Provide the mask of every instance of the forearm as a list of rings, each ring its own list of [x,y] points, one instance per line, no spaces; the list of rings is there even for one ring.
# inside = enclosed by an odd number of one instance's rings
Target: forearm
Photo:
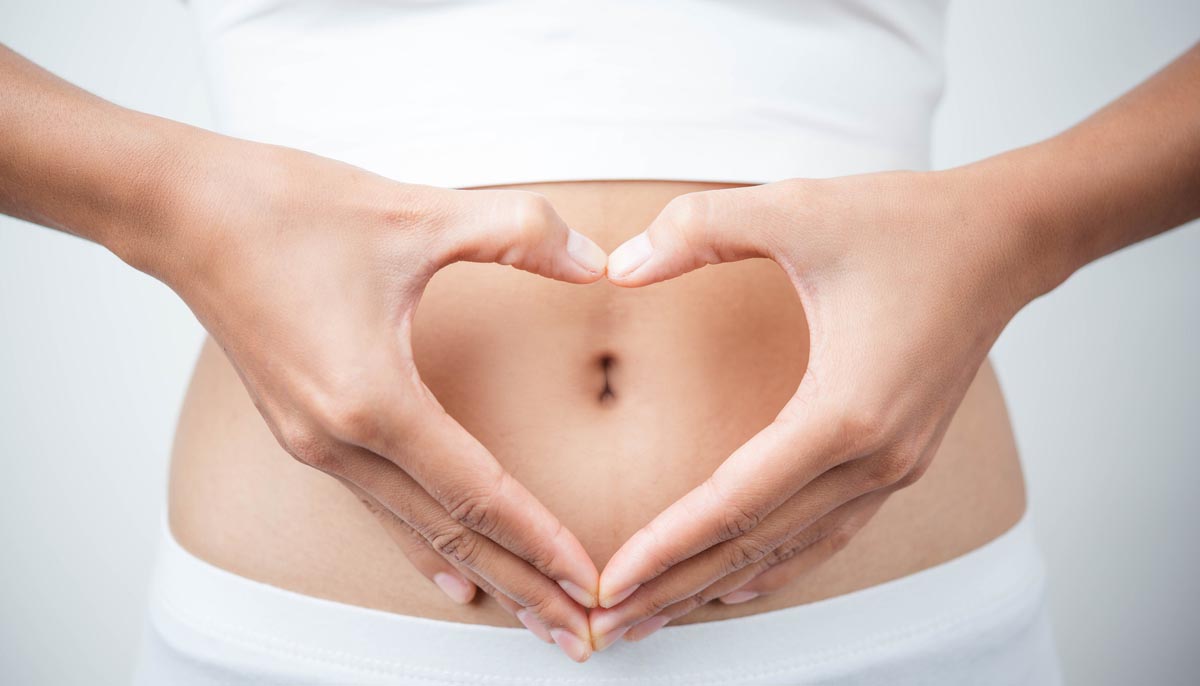
[[[974,164],[983,184],[976,187],[980,193],[999,194],[1013,217],[1020,247],[1013,252],[1037,273],[1029,278],[1029,298],[1049,291],[1081,267],[1105,255],[1200,217],[1200,44],[1135,89],[1071,129],[1051,139]]]
[[[0,130],[0,212],[87,238],[105,246],[127,261],[142,262],[148,253],[157,250],[174,224],[171,217],[185,160],[194,138],[207,134],[200,130],[116,106],[73,86],[0,46]]]

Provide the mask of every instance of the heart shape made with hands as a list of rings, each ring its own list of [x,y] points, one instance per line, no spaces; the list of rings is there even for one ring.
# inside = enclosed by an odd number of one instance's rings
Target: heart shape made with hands
[[[807,359],[804,318],[791,285],[778,267],[762,259],[696,275],[659,289],[623,289],[608,282],[585,288],[494,265],[448,265],[429,282],[412,326],[414,357],[423,380],[449,413],[484,444],[521,483],[585,543],[597,565],[613,553],[622,540],[664,508],[685,489],[703,480],[746,436],[767,423],[795,390]],[[620,393],[640,365],[671,357],[655,384],[680,373],[719,366],[726,370],[719,381],[740,388],[710,397],[704,413],[718,413],[738,430],[709,428],[703,457],[682,443],[677,451],[665,446],[658,463],[672,474],[666,487],[630,483],[601,486],[613,472],[613,449],[604,447],[604,435],[571,437],[572,460],[553,460],[566,435],[549,420],[546,397],[588,407],[590,393],[602,398],[604,354],[612,353],[614,390]],[[583,201],[558,189],[546,189],[557,211],[589,228],[609,249],[631,234],[627,227],[646,228],[678,188],[626,199],[624,210],[596,207],[617,200],[588,191]],[[579,485],[585,482],[638,500],[621,514],[622,524],[584,512],[590,507],[606,507],[612,500],[593,499]],[[699,413],[685,413],[675,429],[661,428],[670,435],[695,434],[690,425],[705,421]],[[650,333],[657,351],[649,352],[623,334],[635,330]],[[585,411],[625,412],[623,396],[594,405]],[[617,460],[642,459],[637,448],[620,448]],[[635,433],[655,432],[653,425],[633,419]],[[631,328],[608,316],[611,311],[640,324]],[[580,355],[596,355],[594,367],[582,367]],[[717,338],[725,340],[715,358],[711,351]],[[731,401],[741,406],[729,414],[722,406]],[[492,344],[503,352],[503,363],[493,357]],[[589,331],[602,335],[603,342],[590,342]],[[688,353],[681,348],[688,345],[702,352]],[[702,384],[717,391],[714,379]]]
[[[587,305],[597,305],[597,309],[616,306],[624,311],[630,303],[621,296],[601,303],[589,302],[590,296],[613,296],[611,286],[581,293],[570,285],[537,279],[508,270],[451,267],[447,270],[455,275],[438,274],[424,295],[414,331],[414,352],[426,353],[418,361],[423,376],[436,395],[473,434],[480,430],[488,448],[505,455],[504,465],[511,471],[525,474],[531,490],[547,501],[551,513],[570,512],[575,502],[559,502],[553,486],[546,484],[579,482],[578,474],[559,473],[556,465],[544,459],[546,450],[531,450],[539,456],[529,464],[520,459],[525,446],[518,450],[502,449],[503,434],[490,425],[506,421],[490,418],[482,428],[468,416],[460,416],[460,410],[475,406],[481,397],[500,397],[515,387],[526,389],[538,380],[529,378],[539,372],[558,379],[579,373],[567,368],[551,367],[552,372],[543,371],[555,362],[544,359],[554,351],[529,346],[529,331],[553,331],[563,325],[553,317]],[[774,327],[790,329],[798,346],[790,356],[786,351],[770,351],[777,368],[748,380],[759,389],[753,403],[763,411],[754,410],[754,417],[740,423],[751,430],[764,425],[795,391],[807,360],[806,337],[803,312],[797,307],[785,308],[789,322],[775,321],[781,302],[795,304],[795,292],[776,266],[762,263],[734,266],[724,275],[732,278],[735,294],[724,300],[728,311],[719,316],[736,325],[715,333],[734,339],[739,332],[754,336],[756,321],[772,321]],[[505,330],[514,332],[512,343],[504,346],[506,367],[526,370],[494,383],[495,370],[478,368],[478,354],[463,342],[503,338]],[[724,453],[680,466],[679,484],[695,484],[709,475],[714,466],[738,445],[719,438],[715,443],[725,444]],[[650,234],[641,233],[616,252],[616,260],[646,260]],[[644,523],[674,498],[660,495],[646,499],[658,503],[653,511],[647,507],[632,508],[634,520]],[[573,521],[570,528],[589,534],[580,540],[593,541],[606,535],[594,530],[585,517],[568,515]],[[700,297],[707,305],[708,315],[721,310],[721,292],[686,292],[689,297]],[[657,222],[678,222],[681,204],[678,200],[659,215]],[[533,415],[543,408],[526,406],[512,398],[491,403],[492,407],[522,408]],[[730,279],[714,279],[711,273],[700,280],[729,289]],[[554,391],[536,387],[523,393],[540,398]],[[746,307],[746,297],[764,301],[772,305]],[[624,216],[617,221],[647,223],[646,217]],[[611,606],[632,594],[631,590],[604,603]],[[756,338],[772,338],[778,332],[763,330]],[[764,353],[761,349],[738,342],[736,347]],[[528,424],[526,419],[505,415],[507,421]],[[526,443],[537,440],[518,428],[514,431],[524,436]],[[661,295],[649,307],[664,307]],[[549,307],[529,307],[527,303],[540,301]],[[486,289],[491,297],[481,300],[477,295]],[[661,207],[666,199],[643,204]],[[579,365],[575,357],[564,364]],[[481,389],[480,378],[490,379]],[[545,433],[557,435],[551,426]],[[630,604],[625,609],[647,606]],[[617,278],[616,285],[628,285]],[[602,558],[606,553],[592,550]],[[768,297],[772,293],[785,299]],[[651,223],[650,232],[657,231]],[[745,310],[755,310],[747,316]]]

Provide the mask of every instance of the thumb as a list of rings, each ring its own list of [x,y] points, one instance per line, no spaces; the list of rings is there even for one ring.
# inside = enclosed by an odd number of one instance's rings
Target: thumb
[[[691,193],[677,196],[668,203],[646,230],[625,242],[610,255],[607,270],[609,279],[617,285],[630,287],[643,286],[675,277],[709,264],[715,264],[771,255],[761,230],[765,219],[760,199],[751,187]]]
[[[549,278],[574,283],[591,283],[604,276],[607,254],[590,239],[568,227],[545,196],[532,192],[508,190],[457,191],[467,194],[450,233],[451,247],[444,263],[463,261],[504,264]]]

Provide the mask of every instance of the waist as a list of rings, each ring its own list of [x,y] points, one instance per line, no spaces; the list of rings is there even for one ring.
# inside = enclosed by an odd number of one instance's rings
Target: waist
[[[807,330],[798,299],[781,270],[769,261],[757,260],[703,270],[645,289],[623,290],[604,282],[588,286],[561,284],[495,265],[455,264],[433,277],[414,323],[414,353],[422,378],[446,408],[575,533],[600,567],[625,539],[675,499],[706,478],[727,455],[772,419],[800,383],[807,357]],[[296,463],[277,446],[219,351],[210,344],[203,353],[181,419],[172,474],[171,521],[183,547],[238,574],[311,595],[405,614],[478,623],[511,624],[510,617],[491,603],[454,607],[413,570],[366,510],[336,481]],[[773,609],[845,593],[922,569],[973,549],[1013,525],[1023,509],[1023,489],[1003,403],[991,369],[985,367],[966,399],[933,465],[919,484],[896,495],[841,555],[786,592],[739,606],[703,607],[688,619],[712,619]],[[645,227],[672,196],[709,186],[663,182],[589,182],[534,186],[548,196],[567,222],[609,250]]]
[[[663,629],[652,641],[619,644],[579,667],[518,629],[485,627],[388,614],[310,598],[224,572],[192,556],[167,535],[162,545],[151,602],[149,629],[139,669],[139,684],[181,683],[196,672],[232,685],[252,677],[282,683],[407,683],[738,684],[818,683],[1055,684],[1060,682],[1045,605],[1043,569],[1027,517],[992,542],[944,564],[867,590],[808,605],[730,621]]]

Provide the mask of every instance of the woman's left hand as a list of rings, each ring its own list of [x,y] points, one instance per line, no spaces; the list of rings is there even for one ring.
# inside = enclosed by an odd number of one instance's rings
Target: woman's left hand
[[[630,538],[610,560],[599,581],[601,606],[590,615],[594,644],[601,650],[623,635],[636,641],[713,598],[737,603],[774,590],[840,550],[893,492],[918,480],[936,451],[950,421],[995,339],[1009,320],[1038,290],[1016,277],[1030,268],[1013,239],[1018,219],[995,199],[987,175],[967,167],[943,172],[894,172],[820,180],[793,180],[759,186],[687,194],[674,199],[644,232],[624,244],[609,257],[608,277],[619,286],[636,287],[659,282],[707,265],[758,257],[774,259],[792,279],[808,317],[811,341],[807,370],[796,393],[773,422],[733,453],[711,476]]]

